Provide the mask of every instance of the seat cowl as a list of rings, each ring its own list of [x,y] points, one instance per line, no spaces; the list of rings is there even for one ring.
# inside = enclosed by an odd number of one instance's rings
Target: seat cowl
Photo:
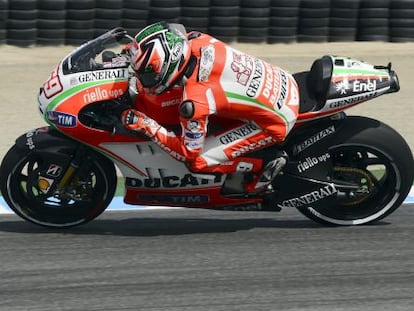
[[[317,102],[317,106],[314,110],[318,110],[323,107],[329,90],[333,69],[333,64],[331,56],[324,56],[316,60],[312,63],[311,69],[307,77],[307,84],[308,92],[313,95],[313,96]]]

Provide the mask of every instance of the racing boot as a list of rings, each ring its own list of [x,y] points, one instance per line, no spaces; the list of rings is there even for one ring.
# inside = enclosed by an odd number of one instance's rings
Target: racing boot
[[[230,197],[240,197],[252,195],[260,195],[273,193],[273,188],[271,184],[273,180],[281,171],[288,161],[288,157],[287,152],[281,151],[276,158],[270,161],[261,169],[256,172],[242,172],[238,171],[228,175],[222,187],[222,195]]]
[[[280,151],[277,157],[267,163],[259,173],[255,175],[253,179],[245,185],[245,189],[247,194],[263,193],[271,193],[274,191],[272,186],[272,182],[276,176],[280,173],[286,164],[288,160],[288,154],[284,151]]]

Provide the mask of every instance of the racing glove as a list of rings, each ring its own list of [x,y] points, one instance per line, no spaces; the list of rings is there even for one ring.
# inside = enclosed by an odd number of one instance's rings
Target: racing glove
[[[135,131],[142,133],[151,138],[155,136],[157,132],[161,127],[157,122],[143,113],[137,110],[133,109],[127,109],[122,114],[122,121],[125,127],[130,130]]]

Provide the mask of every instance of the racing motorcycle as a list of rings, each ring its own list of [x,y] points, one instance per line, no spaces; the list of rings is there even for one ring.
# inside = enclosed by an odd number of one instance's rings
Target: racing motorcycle
[[[23,219],[41,226],[60,228],[78,225],[92,220],[102,213],[111,202],[119,182],[124,183],[124,202],[128,204],[173,206],[222,209],[246,209],[274,211],[293,207],[312,220],[329,225],[361,225],[375,222],[396,211],[408,194],[413,183],[414,163],[412,154],[406,141],[393,129],[380,121],[360,116],[346,116],[344,110],[381,95],[400,91],[398,79],[391,66],[375,66],[353,58],[327,55],[315,60],[309,70],[293,74],[300,88],[300,113],[296,124],[281,147],[289,156],[288,163],[272,183],[274,191],[236,196],[226,194],[224,185],[235,176],[192,174],[185,164],[176,160],[146,137],[129,133],[121,124],[121,112],[133,106],[129,86],[131,76],[128,56],[122,49],[134,38],[113,29],[75,49],[58,64],[40,90],[38,97],[39,109],[48,126],[31,130],[19,137],[2,160],[0,171],[1,192],[10,208]],[[254,157],[271,158],[280,147],[270,147],[248,155]],[[234,137],[241,137],[249,130],[242,125],[233,132]]]

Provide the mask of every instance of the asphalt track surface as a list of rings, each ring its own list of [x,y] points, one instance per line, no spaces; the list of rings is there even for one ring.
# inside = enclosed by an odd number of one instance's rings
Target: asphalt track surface
[[[0,219],[0,311],[113,310],[190,310],[247,310],[338,310],[354,311],[381,310],[412,311],[414,304],[414,249],[412,240],[414,235],[414,208],[403,206],[385,220],[375,225],[355,227],[323,227],[303,217],[294,209],[278,213],[213,211],[192,209],[174,210],[148,210],[132,212],[107,212],[97,219],[80,227],[60,231],[45,229],[25,222],[12,215],[3,215]]]
[[[248,212],[229,212],[191,209],[177,210],[152,210],[107,212],[97,219],[80,227],[64,230],[49,230],[27,223],[13,215],[0,215],[0,311],[114,310],[192,310],[319,310],[340,311],[383,310],[414,311],[414,207],[406,204],[385,220],[375,225],[355,227],[323,227],[303,217],[295,210],[284,210],[280,213]],[[294,72],[308,69],[313,59],[328,53],[353,56],[377,64],[386,64],[391,60],[401,80],[402,92],[383,97],[354,109],[354,114],[368,115],[383,121],[397,129],[413,147],[412,116],[414,112],[412,98],[414,44],[358,43],[338,43],[332,44],[258,45],[237,47]],[[56,64],[71,48],[67,47],[23,49],[5,46],[0,48],[0,99],[1,103],[0,126],[0,160],[18,135],[34,127],[45,125],[37,113],[36,96],[38,88]]]

